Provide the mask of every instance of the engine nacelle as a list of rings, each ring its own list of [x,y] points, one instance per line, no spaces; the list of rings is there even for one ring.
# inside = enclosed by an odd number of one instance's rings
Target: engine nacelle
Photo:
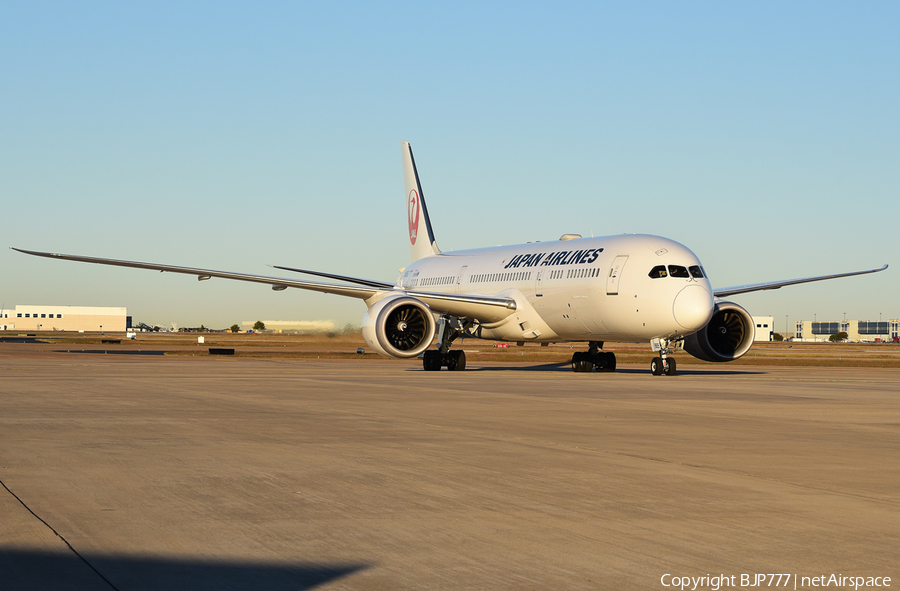
[[[726,362],[736,360],[745,354],[753,344],[755,337],[755,326],[749,313],[742,307],[732,302],[722,301],[716,301],[712,317],[706,326],[697,332],[685,338],[683,349],[693,356],[705,361],[714,362]]]
[[[413,358],[425,351],[432,343],[435,333],[435,324],[434,317],[429,307],[419,300],[408,296],[398,296],[382,299],[368,309],[362,320],[362,335],[367,345],[380,355],[397,358]]]

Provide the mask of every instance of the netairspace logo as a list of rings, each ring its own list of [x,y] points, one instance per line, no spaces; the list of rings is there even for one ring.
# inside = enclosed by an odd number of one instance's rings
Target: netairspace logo
[[[831,587],[854,589],[891,586],[891,578],[879,576],[846,576],[839,574],[812,576],[799,576],[795,573],[770,574],[708,575],[699,577],[674,575],[667,573],[660,578],[660,582],[663,587],[695,591],[701,589],[708,589],[712,591],[718,591],[723,588],[757,588],[762,587],[804,589]]]

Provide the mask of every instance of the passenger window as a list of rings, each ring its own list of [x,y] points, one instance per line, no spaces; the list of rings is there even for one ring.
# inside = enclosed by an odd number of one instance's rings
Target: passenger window
[[[663,278],[667,276],[666,267],[661,265],[655,267],[650,271],[649,276],[651,278]]]
[[[701,267],[697,266],[690,266],[689,269],[691,276],[695,278],[703,278],[704,276]]]
[[[682,266],[673,265],[669,265],[668,269],[671,276],[677,278],[689,278],[690,274],[686,268]]]

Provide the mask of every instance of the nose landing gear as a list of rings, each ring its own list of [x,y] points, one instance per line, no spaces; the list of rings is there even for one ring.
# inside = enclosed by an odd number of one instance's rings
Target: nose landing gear
[[[655,376],[663,375],[672,376],[676,375],[676,359],[668,357],[675,351],[674,345],[684,342],[682,341],[659,340],[659,348],[660,356],[652,358],[650,366],[651,374]]]
[[[665,374],[670,376],[676,374],[676,360],[673,358],[666,358],[656,357],[651,361],[651,365],[650,367],[652,375],[656,376]]]

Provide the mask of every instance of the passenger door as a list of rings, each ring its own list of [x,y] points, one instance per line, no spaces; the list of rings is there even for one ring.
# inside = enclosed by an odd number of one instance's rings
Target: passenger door
[[[628,255],[620,255],[615,258],[611,267],[610,268],[607,280],[607,295],[618,295],[619,289],[619,283],[623,269],[628,259]]]
[[[456,293],[462,293],[463,291],[462,285],[467,271],[467,265],[464,265],[460,270],[457,277],[456,282]]]

